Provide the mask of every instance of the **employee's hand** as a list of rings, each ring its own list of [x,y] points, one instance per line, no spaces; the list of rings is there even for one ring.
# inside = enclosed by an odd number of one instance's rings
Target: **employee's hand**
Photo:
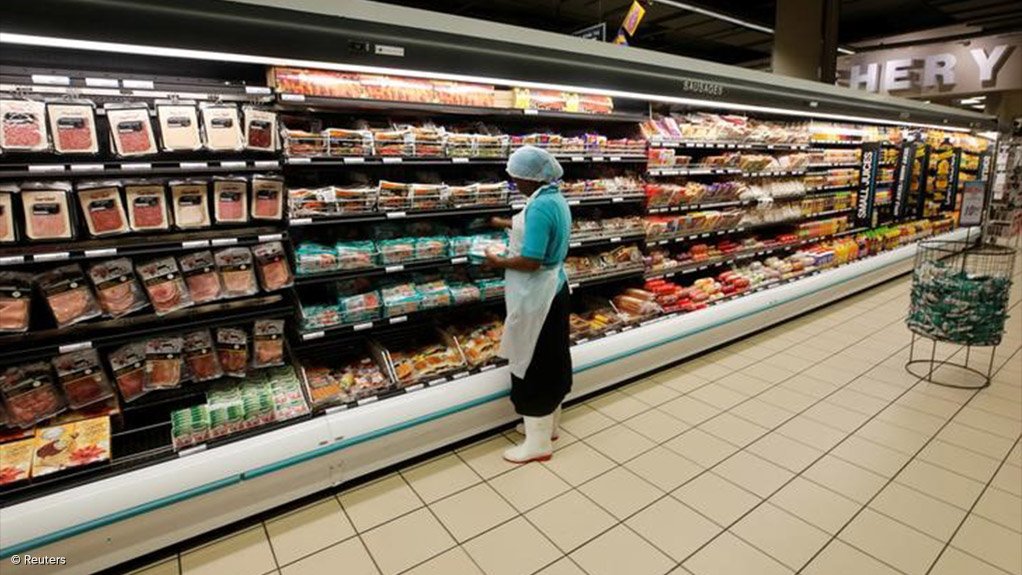
[[[486,250],[486,258],[485,267],[497,269],[503,267],[504,258],[498,255],[495,251],[491,250]]]
[[[512,227],[512,223],[510,219],[498,217],[494,216],[495,217],[491,217],[489,222],[491,226],[500,229],[508,229]]]

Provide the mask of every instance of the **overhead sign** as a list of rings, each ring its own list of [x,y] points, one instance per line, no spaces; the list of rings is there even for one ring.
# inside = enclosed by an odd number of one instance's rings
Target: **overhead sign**
[[[965,94],[1022,89],[1022,34],[1016,33],[951,42],[926,44],[901,48],[862,52],[838,58],[838,83],[856,89],[902,96],[928,96]]]
[[[606,42],[606,22],[603,22],[572,32],[572,35],[580,38],[594,40],[602,42]]]

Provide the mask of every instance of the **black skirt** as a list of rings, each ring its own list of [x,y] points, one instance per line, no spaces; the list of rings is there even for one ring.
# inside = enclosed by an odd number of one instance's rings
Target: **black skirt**
[[[570,303],[568,287],[566,283],[554,298],[539,335],[534,353],[523,379],[512,374],[511,400],[517,413],[524,416],[540,417],[551,414],[561,403],[571,390],[572,382],[572,370],[570,350],[570,330],[569,325]]]

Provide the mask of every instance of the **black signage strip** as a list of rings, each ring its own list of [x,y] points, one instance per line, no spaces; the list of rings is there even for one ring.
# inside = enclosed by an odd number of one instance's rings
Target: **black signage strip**
[[[901,146],[899,156],[895,168],[895,173],[893,189],[893,218],[896,220],[900,219],[905,213],[905,208],[908,192],[911,182],[912,163],[916,152],[916,143]]]
[[[862,145],[860,193],[858,199],[856,213],[856,226],[873,226],[875,200],[881,148],[879,143],[874,142]]]
[[[942,207],[946,211],[952,211],[955,209],[958,192],[958,184],[960,172],[960,166],[962,159],[962,149],[958,147],[953,149],[953,156],[949,168],[947,188],[945,194]]]

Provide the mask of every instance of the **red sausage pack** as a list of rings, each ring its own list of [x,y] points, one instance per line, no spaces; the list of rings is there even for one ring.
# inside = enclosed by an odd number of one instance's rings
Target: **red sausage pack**
[[[28,100],[0,99],[0,149],[7,151],[36,152],[47,151],[49,147],[48,133],[45,118],[45,105],[41,102]]]
[[[25,226],[25,236],[31,240],[50,240],[71,239],[74,234],[72,223],[69,198],[71,187],[67,182],[37,183],[22,184],[20,194]]]
[[[249,220],[248,207],[248,180],[243,177],[216,177],[213,181],[213,197],[215,221],[219,223],[245,223]]]
[[[90,102],[51,102],[46,104],[46,108],[49,119],[50,130],[53,136],[53,148],[57,153],[66,154],[96,154],[98,150],[98,142],[95,117],[95,106]]]
[[[40,421],[50,418],[66,409],[66,402],[53,383],[50,364],[40,362],[32,364],[8,368],[0,378],[0,397],[2,397],[9,425],[24,428],[29,427]]]
[[[166,192],[164,184],[160,183],[136,182],[128,182],[124,184],[129,224],[133,231],[167,230],[170,226],[169,212],[167,206]]]
[[[147,393],[146,385],[146,346],[144,342],[134,342],[114,350],[109,356],[110,365],[118,388],[124,400],[129,402]]]
[[[221,277],[224,290],[224,297],[238,297],[252,295],[259,291],[254,270],[252,251],[245,247],[236,247],[219,250],[215,254],[215,261]]]
[[[100,304],[106,314],[114,318],[123,316],[147,307],[149,303],[143,291],[136,278],[131,260],[126,257],[94,264],[89,267],[88,272]]]
[[[32,278],[29,274],[17,272],[0,272],[0,332],[23,332],[28,330],[30,323],[32,292]]]
[[[142,102],[137,104],[110,105],[106,106],[106,114],[109,122],[111,139],[115,153],[123,157],[150,155],[157,152],[148,106]]]
[[[211,334],[208,330],[200,330],[183,335],[183,356],[193,381],[198,382],[210,381],[222,377],[223,373]]]
[[[14,194],[17,193],[17,188],[13,186],[0,186],[0,243],[8,243],[15,242],[17,238],[16,226],[14,216]]]
[[[284,192],[284,180],[278,176],[269,176],[257,175],[252,177],[252,218],[259,220],[283,220]]]
[[[275,112],[267,111],[247,106],[243,109],[245,126],[245,149],[272,152],[277,149],[277,118]]]
[[[179,387],[182,380],[182,354],[183,341],[181,337],[174,336],[172,337],[158,337],[148,340],[145,345],[146,363],[145,369],[146,373],[145,390],[166,389]]]
[[[98,353],[93,348],[57,356],[51,360],[57,377],[71,408],[76,409],[98,402],[113,396],[114,391],[100,362]]]
[[[288,287],[294,284],[290,266],[288,262],[284,248],[281,242],[270,242],[263,244],[256,245],[252,249],[261,286],[264,291],[271,292]]]
[[[253,347],[252,368],[260,368],[280,365],[284,365],[284,330],[285,324],[284,320],[256,320],[253,327]]]
[[[193,305],[192,299],[180,272],[176,262],[173,257],[166,257],[140,264],[136,269],[157,315],[163,315]]]
[[[79,184],[76,190],[80,207],[89,231],[91,235],[99,237],[125,233],[129,231],[128,223],[121,197],[118,184],[114,182],[91,182]]]
[[[35,277],[35,281],[43,293],[55,319],[58,327],[65,327],[99,316],[102,312],[94,297],[84,273],[79,265],[72,264],[41,273]]]
[[[213,255],[209,250],[186,255],[179,258],[180,267],[192,299],[197,304],[207,303],[222,298],[223,288]]]
[[[241,378],[245,377],[249,362],[248,349],[248,335],[244,330],[236,328],[217,328],[216,333],[216,343],[217,353],[224,375]]]

